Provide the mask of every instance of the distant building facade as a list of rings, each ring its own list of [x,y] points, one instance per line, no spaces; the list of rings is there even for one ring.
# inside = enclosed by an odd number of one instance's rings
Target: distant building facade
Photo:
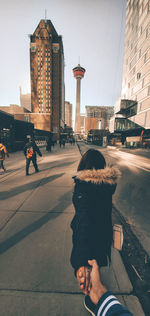
[[[85,136],[86,132],[86,115],[82,113],[80,115],[80,128],[81,134],[84,134]]]
[[[85,127],[86,135],[92,129],[102,129],[104,130],[109,129],[109,122],[110,118],[114,115],[114,107],[112,106],[85,106],[86,110],[86,129]]]
[[[31,113],[31,94],[30,93],[26,94],[22,94],[22,90],[20,86],[20,103],[21,107],[23,107],[30,111]]]
[[[14,104],[10,104],[10,106],[0,106],[0,110],[10,114],[14,116],[14,119],[23,121],[30,122],[30,114],[31,112],[25,108],[21,106],[15,104],[14,106]]]
[[[113,120],[111,120],[111,131],[120,131],[135,130],[142,128],[146,129],[150,129],[150,1],[148,0],[127,0],[126,13],[126,22],[125,39],[124,58],[123,67],[122,86],[120,99],[116,101],[115,108],[115,116]]]
[[[72,104],[70,102],[66,101],[65,102],[65,124],[70,127],[72,127]]]
[[[64,94],[65,96],[64,87],[64,55],[63,48],[62,37],[58,35],[53,25],[50,20],[41,20],[34,33],[30,37],[30,63],[31,85],[31,110],[32,112],[30,121],[34,123],[35,128],[50,131],[56,134],[64,127],[65,121],[65,107]]]

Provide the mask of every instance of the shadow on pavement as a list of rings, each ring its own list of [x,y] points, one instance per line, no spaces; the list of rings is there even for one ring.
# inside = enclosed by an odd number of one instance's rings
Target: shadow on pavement
[[[61,215],[64,211],[71,203],[71,195],[72,191],[69,191],[63,195],[59,200],[59,202],[56,206],[55,208],[54,208],[39,219],[32,223],[27,226],[18,232],[14,235],[10,237],[6,240],[0,244],[0,254],[4,253],[5,252],[12,247],[21,241],[29,235],[34,232],[41,228],[43,225]],[[58,209],[62,211],[60,213],[56,212]]]
[[[72,161],[74,162],[67,162],[58,165],[54,165],[48,168],[42,168],[40,171],[40,172],[51,169],[65,167],[73,164],[77,161]],[[49,165],[49,163],[43,163],[45,166],[46,164]],[[64,160],[66,161],[66,159]],[[42,166],[42,163],[41,164]]]
[[[63,176],[66,173],[61,173],[59,174],[58,174],[37,180],[23,185],[22,186],[18,186],[10,190],[4,191],[0,193],[0,200],[4,200],[10,198],[19,194],[26,191],[34,189],[41,186],[58,178]]]

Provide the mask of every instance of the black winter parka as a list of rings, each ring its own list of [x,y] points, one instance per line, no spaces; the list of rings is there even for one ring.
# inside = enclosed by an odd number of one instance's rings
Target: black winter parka
[[[77,172],[77,174],[74,178],[74,183],[75,183],[72,201],[75,209],[75,215],[71,223],[71,227],[73,231],[72,241],[73,245],[71,256],[71,264],[75,271],[75,275],[79,267],[84,266],[88,266],[88,259],[96,259],[99,266],[106,266],[111,258],[111,247],[113,239],[112,218],[112,195],[115,193],[117,178],[121,175],[118,169],[114,167],[107,167],[104,169],[94,170],[85,170]]]

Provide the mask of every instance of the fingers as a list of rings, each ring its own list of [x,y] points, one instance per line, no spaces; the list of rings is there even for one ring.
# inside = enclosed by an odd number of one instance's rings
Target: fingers
[[[80,269],[79,274],[79,278],[82,278],[83,277],[83,273]]]
[[[98,265],[95,259],[91,260],[88,260],[89,265],[93,267],[94,265],[98,267]]]
[[[90,283],[90,275],[91,269],[89,267],[85,267],[85,277],[86,275],[85,282],[85,294],[88,294],[89,293]]]
[[[85,284],[85,280],[86,276],[85,275],[84,267],[80,267],[77,271],[76,275],[77,277],[78,282],[80,290],[84,293]]]
[[[77,271],[76,275],[77,277],[78,282],[80,290],[86,295],[88,294],[89,290],[88,290],[90,287],[90,274],[91,268],[87,267],[80,267]]]

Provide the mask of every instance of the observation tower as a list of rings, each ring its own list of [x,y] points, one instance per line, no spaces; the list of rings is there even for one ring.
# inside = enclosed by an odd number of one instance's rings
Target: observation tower
[[[75,77],[77,81],[76,82],[76,105],[75,122],[75,132],[76,134],[80,134],[81,130],[80,125],[80,92],[81,84],[80,82],[83,77],[84,77],[85,69],[78,64],[78,66],[74,68],[73,67],[73,71],[74,77]]]

